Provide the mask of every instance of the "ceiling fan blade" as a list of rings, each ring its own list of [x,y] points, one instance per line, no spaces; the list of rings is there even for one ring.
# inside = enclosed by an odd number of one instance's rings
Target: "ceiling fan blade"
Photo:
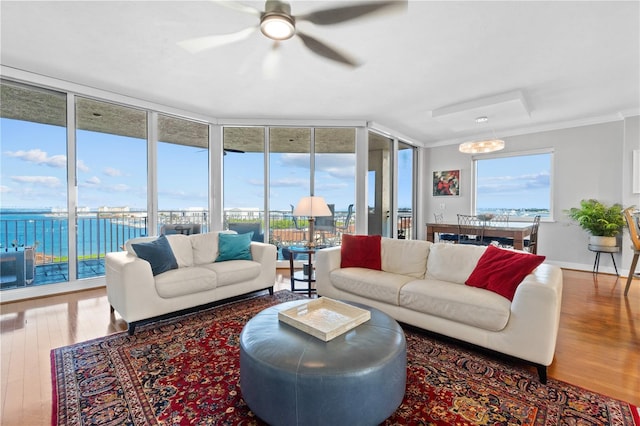
[[[359,18],[385,8],[395,7],[407,9],[407,0],[397,0],[395,1],[385,1],[366,3],[357,5],[321,10],[298,16],[296,16],[296,20],[303,20],[311,22],[318,25],[328,25],[335,24]]]
[[[295,34],[300,37],[307,48],[319,55],[352,67],[357,67],[362,64],[360,62],[346,54],[341,52],[314,38],[299,31]]]
[[[220,5],[243,13],[247,13],[259,17],[261,16],[262,12],[259,10],[247,5],[245,5],[236,1],[228,0],[210,0],[213,2]]]
[[[265,57],[262,64],[262,70],[264,78],[268,80],[272,80],[276,78],[278,71],[281,56],[279,50],[280,43],[276,41],[270,50]]]
[[[229,44],[246,39],[259,28],[257,27],[250,27],[237,32],[228,34],[207,36],[185,40],[177,43],[178,45],[191,53],[197,53],[209,49]]]

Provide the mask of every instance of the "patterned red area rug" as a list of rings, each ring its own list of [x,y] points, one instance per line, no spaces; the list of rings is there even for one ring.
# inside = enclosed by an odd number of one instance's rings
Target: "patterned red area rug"
[[[133,337],[123,333],[51,350],[53,393],[52,425],[145,425],[154,424],[262,425],[243,401],[239,387],[239,335],[245,322],[264,308],[301,297],[282,290],[271,296],[259,296],[168,320],[141,326]],[[545,386],[539,383],[534,369],[500,361],[493,357],[437,340],[412,330],[406,330],[408,362],[406,395],[402,404],[385,425],[640,425],[637,408],[629,404],[552,379]]]

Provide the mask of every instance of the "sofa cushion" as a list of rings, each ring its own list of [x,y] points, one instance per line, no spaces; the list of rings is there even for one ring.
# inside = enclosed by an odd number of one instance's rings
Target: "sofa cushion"
[[[494,292],[506,298],[511,301],[519,284],[529,274],[545,260],[545,256],[541,256],[528,253],[502,249],[490,245],[479,260],[477,265],[466,281],[467,285],[486,289]]]
[[[232,260],[252,260],[250,248],[251,240],[254,232],[242,234],[218,234],[218,256],[215,261],[220,262]]]
[[[214,262],[218,255],[218,232],[209,232],[211,233],[195,234],[191,235],[188,237],[191,243],[193,256],[194,265],[200,265]]]
[[[161,298],[172,298],[196,293],[211,290],[217,287],[217,281],[215,273],[205,268],[195,267],[174,269],[166,272],[155,277],[155,283],[156,291]],[[203,299],[203,303],[207,302]]]
[[[342,236],[341,249],[341,268],[358,267],[379,270],[381,269],[381,236],[377,235],[357,235],[345,234]]]
[[[451,282],[463,285],[474,269],[478,261],[487,247],[481,246],[477,246],[457,244],[440,243],[436,243],[431,246],[427,262],[427,269],[426,278]]]
[[[406,240],[386,238],[382,238],[381,245],[381,267],[383,271],[405,275],[417,278],[423,278],[426,271],[427,263],[431,242],[419,240]]]
[[[261,264],[255,261],[241,260],[232,260],[234,261],[217,262],[201,266],[215,272],[217,279],[216,287],[219,287],[252,280],[259,276],[261,272]],[[265,288],[267,285],[265,282]]]
[[[125,250],[130,254],[137,257],[137,254],[133,248],[133,244],[145,243],[153,241],[157,239],[157,237],[155,236],[148,236],[146,237],[138,237],[130,239],[125,242]]]
[[[394,305],[398,305],[400,290],[404,284],[414,279],[408,276],[365,268],[346,268],[333,270],[330,274],[330,279],[333,285],[338,289],[361,296]]]
[[[491,331],[501,331],[507,324],[510,317],[510,308],[511,304],[508,300],[493,292],[482,289],[436,280],[415,280],[403,286],[400,292],[400,306],[415,311],[420,312]]]
[[[187,235],[179,234],[171,234],[166,236],[167,239],[170,245],[179,267],[188,267],[193,266],[193,254],[192,245],[190,239]]]
[[[178,268],[178,264],[168,241],[164,235],[163,235],[152,241],[140,243],[133,243],[132,247],[138,257],[145,260],[150,263],[152,272],[154,276],[170,270]]]

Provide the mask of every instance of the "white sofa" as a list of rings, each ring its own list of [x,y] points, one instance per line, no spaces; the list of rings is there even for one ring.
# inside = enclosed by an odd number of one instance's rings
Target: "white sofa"
[[[133,243],[150,242],[157,237],[145,237],[133,239],[126,242],[126,251],[107,253],[105,262],[107,295],[112,310],[116,310],[128,324],[129,334],[133,334],[136,325],[142,321],[256,291],[267,289],[272,294],[276,271],[277,250],[274,245],[256,242],[250,242],[251,260],[234,260],[215,262],[218,255],[218,232],[188,235],[175,234],[166,236],[179,268],[166,271],[154,276],[149,262],[138,257],[132,247]]]
[[[516,290],[512,301],[489,290],[464,285],[487,247],[382,238],[381,245],[381,271],[357,267],[341,268],[341,246],[320,250],[316,258],[316,283],[318,295],[338,299],[358,302],[380,309],[401,322],[531,362],[537,367],[541,382],[546,383],[546,367],[552,363],[556,344],[562,296],[562,273],[559,267],[543,263],[521,281]]]

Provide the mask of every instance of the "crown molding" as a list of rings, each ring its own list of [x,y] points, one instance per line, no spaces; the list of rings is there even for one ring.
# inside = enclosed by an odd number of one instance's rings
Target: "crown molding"
[[[583,118],[574,120],[541,124],[496,132],[496,135],[501,138],[553,131],[586,126],[618,121],[622,121],[627,118],[640,115],[640,109],[630,109],[621,112],[593,117]],[[485,137],[486,134],[477,134],[440,141],[427,145],[432,148],[457,144],[478,138]]]

